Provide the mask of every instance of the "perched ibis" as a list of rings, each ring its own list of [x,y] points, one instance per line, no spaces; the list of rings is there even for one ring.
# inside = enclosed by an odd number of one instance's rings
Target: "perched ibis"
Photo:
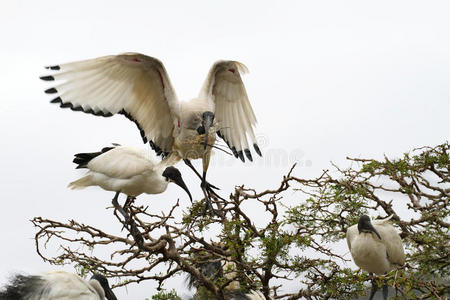
[[[375,274],[380,275],[385,274],[399,266],[405,264],[405,255],[401,239],[395,228],[389,222],[392,216],[384,219],[371,221],[368,215],[364,215],[359,218],[358,223],[348,228],[346,235],[347,243],[355,264],[363,270],[371,274]],[[369,299],[372,300],[378,288],[373,282]],[[386,300],[388,295],[388,288],[386,284],[383,287],[383,297]]]

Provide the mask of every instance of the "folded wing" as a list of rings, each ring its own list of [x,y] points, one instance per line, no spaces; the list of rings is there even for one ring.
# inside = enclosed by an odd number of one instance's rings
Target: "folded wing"
[[[93,159],[87,164],[87,168],[91,171],[103,174],[111,178],[118,179],[128,179],[138,175],[140,175],[147,171],[151,171],[155,166],[157,164],[145,150],[131,147],[127,147],[121,146],[122,147],[117,147],[98,156]]]
[[[48,69],[55,70],[56,74],[40,77],[47,81],[57,81],[57,85],[46,90],[46,93],[58,95],[50,102],[60,104],[61,107],[107,117],[117,114],[122,114],[137,124],[145,144],[148,141],[158,154],[163,154],[171,151],[173,141],[172,132],[179,120],[180,112],[180,105],[163,64],[157,59],[137,53],[128,53],[120,55],[110,56],[48,67]]]

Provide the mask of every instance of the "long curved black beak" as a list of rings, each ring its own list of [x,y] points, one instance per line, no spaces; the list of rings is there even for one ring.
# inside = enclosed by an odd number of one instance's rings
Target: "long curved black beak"
[[[205,151],[208,143],[208,138],[209,130],[214,120],[214,115],[212,112],[208,111],[207,111],[202,114],[202,122],[205,129],[205,136],[204,147]]]
[[[110,287],[107,279],[105,276],[97,273],[93,273],[95,274],[91,277],[91,281],[97,281],[100,285],[104,292],[106,299],[111,300],[117,300],[117,298]]]
[[[117,300],[117,298],[111,289],[108,286],[108,289],[104,289],[106,299],[111,300]]]
[[[382,240],[380,235],[372,224],[370,220],[370,217],[366,215],[362,215],[364,216],[361,216],[358,222],[358,229],[359,233],[366,232],[372,232],[376,234],[380,240]]]
[[[382,240],[381,237],[373,225],[371,223],[368,225],[368,229],[376,234],[380,240]]]
[[[172,181],[179,186],[184,190],[185,190],[189,197],[191,202],[192,202],[192,197],[190,192],[185,183],[181,177],[179,177],[175,180]]]

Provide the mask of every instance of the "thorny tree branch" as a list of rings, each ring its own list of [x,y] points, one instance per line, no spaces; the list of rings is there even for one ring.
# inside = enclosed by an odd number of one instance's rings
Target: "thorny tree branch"
[[[53,264],[75,263],[86,270],[95,269],[109,276],[122,279],[115,287],[150,280],[157,281],[160,289],[167,279],[182,273],[189,273],[207,293],[218,299],[227,299],[226,290],[237,281],[242,290],[259,290],[275,299],[348,299],[365,293],[367,289],[364,283],[369,280],[387,280],[396,290],[398,296],[404,298],[438,298],[449,293],[449,227],[448,209],[450,188],[449,165],[449,144],[416,149],[399,160],[386,158],[382,161],[358,158],[347,158],[358,166],[344,169],[333,164],[334,172],[326,170],[317,178],[305,179],[295,177],[293,166],[277,188],[260,192],[238,185],[228,201],[215,199],[214,204],[221,210],[220,214],[204,215],[204,202],[197,202],[185,212],[182,220],[175,220],[174,214],[181,209],[178,202],[162,216],[150,212],[148,208],[131,203],[126,207],[133,221],[126,225],[115,212],[116,219],[124,225],[129,234],[113,235],[73,220],[66,223],[36,217],[31,221],[38,230],[35,237],[37,253],[45,260]],[[373,279],[361,271],[356,272],[347,267],[350,255],[334,247],[334,243],[343,239],[347,228],[356,223],[360,215],[369,212],[373,216],[393,216],[392,220],[399,227],[407,252],[407,265],[383,278]],[[233,267],[224,269],[223,277],[206,277],[201,271],[201,262],[218,259]],[[258,206],[267,217],[262,225],[253,220],[245,203],[253,203],[253,207]],[[293,190],[298,206],[288,207],[282,204],[286,193]],[[61,245],[57,257],[49,257],[45,251],[55,245]],[[288,291],[282,286],[289,281],[297,282],[298,291]],[[220,234],[210,240],[203,238],[206,232],[220,232]],[[101,258],[97,250],[102,248],[107,249],[111,256]]]

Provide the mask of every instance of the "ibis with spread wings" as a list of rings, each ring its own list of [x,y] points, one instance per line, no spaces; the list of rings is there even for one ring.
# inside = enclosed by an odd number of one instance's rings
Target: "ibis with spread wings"
[[[55,73],[40,78],[46,81],[56,81],[56,85],[49,88],[44,92],[57,96],[50,102],[59,104],[61,107],[105,117],[121,114],[136,123],[144,142],[149,144],[157,153],[173,164],[182,159],[202,180],[202,187],[206,198],[215,193],[211,188],[215,188],[206,181],[206,174],[210,159],[211,150],[216,140],[216,135],[224,140],[236,158],[252,160],[251,147],[261,156],[254,132],[256,118],[250,103],[241,76],[248,71],[243,64],[236,61],[218,61],[211,68],[198,97],[186,102],[179,101],[164,66],[158,59],[138,53],[126,53],[47,67]],[[202,159],[203,167],[203,174],[198,173],[189,161],[193,159]]]

